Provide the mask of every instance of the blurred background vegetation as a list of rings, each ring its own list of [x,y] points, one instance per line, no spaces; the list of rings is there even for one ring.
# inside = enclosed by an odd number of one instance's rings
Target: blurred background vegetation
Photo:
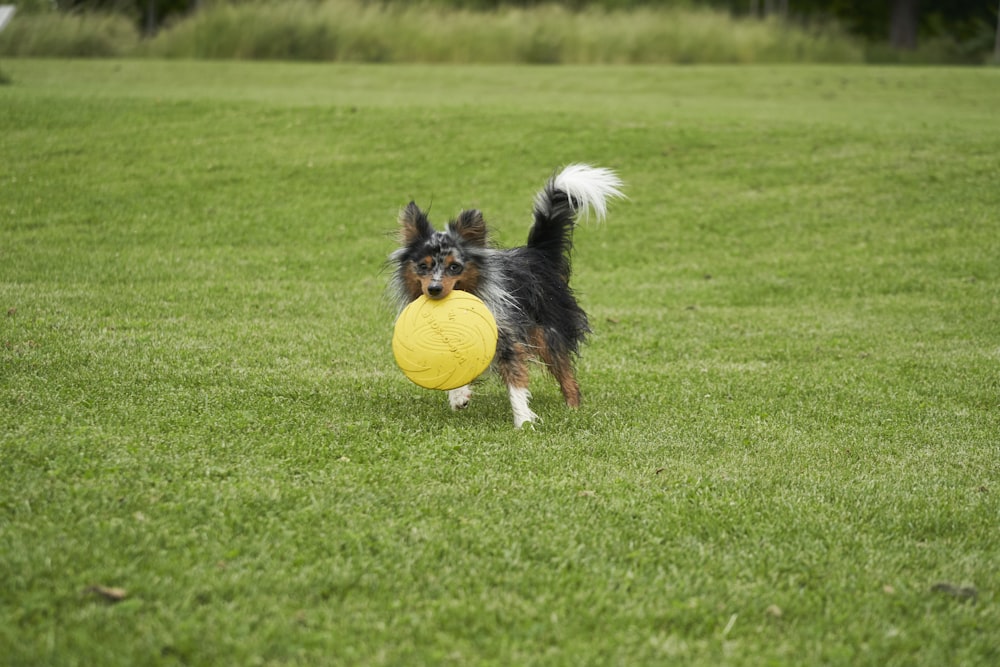
[[[877,62],[975,64],[1000,62],[999,0],[560,0],[289,0],[281,2],[254,0],[25,0],[15,3],[18,15],[0,35],[0,56],[242,58],[395,62],[679,63],[802,62]]]

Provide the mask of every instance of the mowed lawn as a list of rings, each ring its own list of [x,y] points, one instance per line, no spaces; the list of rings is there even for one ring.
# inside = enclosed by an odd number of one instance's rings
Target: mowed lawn
[[[441,67],[4,59],[11,85],[0,86],[0,665],[474,665],[996,665],[1000,651],[1000,69],[820,67]],[[414,198],[440,225],[464,207],[480,207],[505,246],[524,242],[533,195],[556,167],[579,160],[618,170],[630,199],[613,205],[607,223],[577,229],[574,283],[595,331],[578,364],[585,404],[572,412],[540,368],[532,384],[538,427],[516,432],[502,385],[486,378],[466,412],[451,413],[443,394],[416,388],[395,368],[389,344],[394,314],[383,295],[398,209]]]

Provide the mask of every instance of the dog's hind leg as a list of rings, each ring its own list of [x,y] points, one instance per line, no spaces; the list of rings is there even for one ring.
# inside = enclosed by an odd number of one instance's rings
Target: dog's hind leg
[[[541,329],[536,329],[532,336],[532,343],[538,356],[558,382],[566,403],[570,407],[574,408],[579,407],[581,396],[570,353],[557,351]]]
[[[549,368],[557,380],[567,405],[572,408],[576,408],[580,406],[581,395],[578,382],[576,381],[574,370],[569,360],[561,359],[554,363],[549,365]]]
[[[464,386],[448,391],[449,404],[452,410],[460,410],[465,409],[469,405],[472,394],[471,385],[464,385]]]

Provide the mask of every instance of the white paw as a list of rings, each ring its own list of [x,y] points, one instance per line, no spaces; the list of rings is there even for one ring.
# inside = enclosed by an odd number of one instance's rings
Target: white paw
[[[468,407],[472,395],[472,391],[470,385],[467,385],[448,391],[449,404],[452,410],[460,410]]]
[[[515,414],[514,419],[514,424],[516,429],[521,429],[526,425],[533,428],[535,424],[539,419],[538,415],[529,410],[527,415],[519,414]]]

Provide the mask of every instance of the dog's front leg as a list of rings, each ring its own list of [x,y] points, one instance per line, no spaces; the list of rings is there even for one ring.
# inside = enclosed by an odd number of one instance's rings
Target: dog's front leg
[[[472,394],[471,385],[464,385],[464,386],[448,391],[448,399],[452,410],[460,410],[468,407]]]
[[[528,388],[529,382],[528,355],[524,345],[520,343],[508,344],[502,335],[498,344],[497,361],[497,369],[503,381],[507,387],[512,410],[515,428],[520,429],[526,423],[533,423],[538,417],[529,407],[530,392]]]

